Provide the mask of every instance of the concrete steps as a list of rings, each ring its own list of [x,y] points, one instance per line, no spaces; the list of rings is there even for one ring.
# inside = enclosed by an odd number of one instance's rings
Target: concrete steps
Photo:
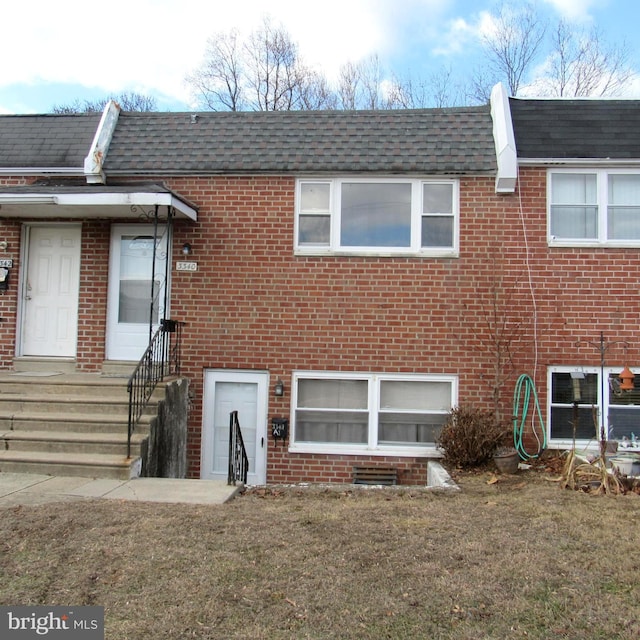
[[[69,414],[50,411],[48,412],[32,413],[28,411],[2,413],[2,403],[0,399],[0,432],[9,431],[28,431],[32,430],[47,431],[58,431],[87,433],[108,431],[115,432],[126,432],[128,421],[128,408],[126,413],[104,415],[99,413],[77,413]],[[148,429],[152,415],[149,413],[142,416],[137,430],[142,429]]]
[[[102,478],[127,479],[138,476],[140,471],[140,458],[130,459],[120,455],[96,454],[76,454],[35,451],[7,451],[0,451],[0,470],[4,473],[32,473],[64,476]]]
[[[126,479],[140,475],[140,449],[148,435],[150,423],[157,410],[158,401],[164,397],[164,385],[158,386],[132,438],[131,458],[127,457],[128,398],[126,377],[74,373],[70,374],[46,375],[38,372],[0,373],[0,471],[11,472]]]
[[[50,431],[31,431],[20,430],[1,433],[5,451],[17,452],[18,451],[63,453],[100,454],[117,455],[126,457],[127,451],[127,440],[123,436],[122,432],[76,432]],[[132,449],[137,452],[143,440],[148,436],[148,432],[142,433],[137,430],[132,436]]]

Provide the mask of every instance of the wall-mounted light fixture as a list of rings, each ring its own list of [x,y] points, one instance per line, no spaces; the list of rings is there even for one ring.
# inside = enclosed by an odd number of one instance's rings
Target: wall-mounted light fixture
[[[1,241],[0,242],[0,250],[5,251],[7,251],[8,247],[8,242],[5,240]]]
[[[280,397],[284,396],[284,384],[282,380],[278,379],[275,384],[274,391],[275,396]]]
[[[189,242],[185,242],[182,248],[182,252],[184,256],[188,256],[192,254],[192,246]]]

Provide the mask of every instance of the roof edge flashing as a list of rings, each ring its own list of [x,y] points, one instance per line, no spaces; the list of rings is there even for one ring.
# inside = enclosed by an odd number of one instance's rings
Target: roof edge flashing
[[[495,186],[496,193],[514,193],[516,185],[518,170],[518,160],[508,95],[503,83],[498,83],[493,87],[490,98],[491,114],[493,125],[493,135],[496,152],[496,158],[498,167]]]
[[[109,100],[105,106],[103,113],[88,154],[84,161],[84,173],[87,183],[92,184],[106,184],[106,177],[103,168],[107,152],[112,139],[120,112],[120,106],[113,100]]]

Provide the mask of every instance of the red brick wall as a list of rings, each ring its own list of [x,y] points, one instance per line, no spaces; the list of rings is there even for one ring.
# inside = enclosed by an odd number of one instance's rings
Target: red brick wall
[[[82,256],[81,260],[77,357],[78,369],[85,371],[100,371],[105,358],[105,341],[107,305],[107,292],[109,267],[110,225],[109,221],[84,221],[82,231]]]
[[[20,256],[21,222],[14,219],[2,218],[2,211],[0,207],[0,240],[7,241],[8,247],[6,251],[0,251],[0,259],[13,259],[13,266],[10,270],[8,290],[0,292],[0,369],[8,369],[12,367],[15,354],[15,334],[17,318],[18,288],[21,267]],[[17,177],[0,178],[0,186],[14,186],[26,184],[30,181]]]
[[[165,179],[171,187],[199,206],[198,224],[178,220],[174,238],[174,260],[181,259],[180,248],[185,241],[192,243],[197,272],[172,272],[172,318],[185,321],[184,372],[192,379],[193,406],[189,421],[189,476],[199,477],[204,368],[269,370],[272,380],[282,378],[287,386],[284,398],[269,397],[269,417],[289,415],[292,370],[366,371],[447,374],[459,375],[459,403],[493,407],[494,395],[504,417],[510,417],[514,383],[521,372],[534,375],[544,412],[547,366],[558,364],[599,365],[599,352],[594,348],[576,348],[576,340],[597,340],[600,332],[629,342],[628,364],[640,364],[638,325],[640,263],[637,249],[549,248],[546,239],[546,172],[541,169],[522,169],[519,194],[495,195],[493,177],[461,178],[459,258],[310,257],[294,255],[294,177],[204,177]],[[81,369],[95,370],[103,358],[109,235],[109,223],[84,223],[78,356]],[[402,482],[425,482],[426,463],[418,459],[292,454],[269,438],[268,482],[347,479],[354,464],[393,463],[401,468]],[[1,351],[4,367],[13,348],[11,326],[16,315],[13,295],[0,297],[3,317]],[[509,355],[496,371],[496,344],[504,350],[510,338]],[[20,226],[2,221],[3,234],[17,238]]]
[[[460,402],[492,406],[494,379],[489,325],[507,318],[507,333],[522,335],[518,367],[499,383],[505,386],[498,398],[505,415],[510,415],[510,399],[517,370],[531,371],[533,360],[530,353],[531,305],[526,285],[517,197],[494,195],[492,178],[463,179],[461,189],[461,251],[458,259],[293,256],[294,231],[293,198],[295,181],[291,178],[215,178],[172,181],[172,187],[201,205],[197,230],[183,224],[176,231],[175,248],[187,240],[193,244],[197,273],[173,273],[174,299],[172,316],[187,321],[186,367],[193,378],[195,401],[189,432],[191,474],[198,476],[200,459],[202,368],[264,369],[285,381],[289,390],[292,370],[370,371],[420,373],[452,373],[460,376]],[[339,457],[284,453],[269,441],[268,481],[281,482],[351,476],[351,465],[382,461],[380,457]],[[426,462],[397,458],[395,463],[406,470],[402,481],[426,480]],[[289,392],[282,399],[270,395],[270,416],[289,416]],[[545,248],[545,194],[540,197],[537,226]],[[540,365],[540,383],[544,383],[544,369]],[[492,291],[498,292],[494,305]]]
[[[520,180],[521,194],[495,195],[493,178],[465,178],[461,179],[460,258],[452,259],[293,256],[293,178],[222,178],[172,181],[172,186],[202,206],[197,231],[183,225],[176,234],[176,247],[188,240],[193,244],[199,272],[174,274],[174,287],[182,301],[174,303],[174,316],[188,321],[187,367],[193,376],[196,405],[190,424],[190,471],[198,475],[201,421],[202,367],[264,369],[289,384],[292,369],[312,370],[453,373],[460,376],[459,402],[492,407],[495,388],[503,417],[511,417],[514,383],[521,372],[534,376],[544,411],[547,366],[558,364],[599,364],[597,349],[576,349],[576,340],[597,339],[600,330],[636,345],[629,351],[629,363],[639,363],[637,325],[639,300],[636,291],[640,268],[635,249],[549,249],[546,239],[546,170],[523,169]],[[351,465],[384,459],[285,453],[270,441],[268,476],[270,483],[349,476]],[[289,393],[280,399],[270,396],[270,416],[289,416]],[[395,461],[401,468],[421,465],[420,473],[406,472],[407,480],[427,474],[423,463],[400,458]],[[496,353],[510,341],[509,350],[496,374]]]

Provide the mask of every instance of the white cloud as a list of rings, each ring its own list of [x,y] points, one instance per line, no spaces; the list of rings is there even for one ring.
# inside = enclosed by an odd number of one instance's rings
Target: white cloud
[[[292,0],[272,0],[267,4],[259,0],[225,3],[194,0],[113,0],[88,10],[85,0],[61,0],[57,2],[35,0],[30,3],[10,3],[3,10],[3,24],[7,25],[0,40],[0,56],[5,62],[0,70],[0,87],[16,83],[61,82],[76,83],[109,91],[131,90],[158,92],[184,99],[188,96],[183,77],[200,63],[208,37],[217,31],[225,31],[235,26],[248,33],[258,25],[267,11],[275,22],[281,22],[299,44],[304,58],[332,76],[346,60],[357,60],[389,47],[390,26],[394,15],[402,14],[403,6],[424,4],[425,0],[326,0],[310,10],[310,4]],[[443,0],[426,0],[428,4],[438,4]]]
[[[571,21],[579,21],[583,22],[593,20],[590,11],[593,9],[605,6],[610,3],[606,0],[545,0],[543,1],[552,6],[561,17]]]
[[[403,44],[406,28],[439,15],[453,0],[325,0],[322,4],[310,5],[299,0],[245,0],[232,2],[192,0],[115,0],[88,8],[86,0],[33,0],[29,3],[8,3],[3,10],[3,35],[0,41],[0,57],[6,62],[0,69],[0,87],[21,83],[71,83],[110,92],[129,90],[167,95],[187,102],[189,95],[183,78],[201,63],[207,40],[213,33],[237,27],[245,34],[256,28],[268,12],[275,23],[281,23],[299,45],[303,58],[331,78],[336,76],[340,66],[349,60],[357,61],[377,52],[382,56]]]
[[[450,21],[439,39],[440,44],[434,47],[432,51],[434,55],[443,56],[448,56],[467,52],[469,46],[472,46],[480,41],[484,37],[491,35],[496,29],[496,23],[495,16],[489,12],[482,11],[477,14],[473,15],[471,21],[460,17],[454,19]]]

